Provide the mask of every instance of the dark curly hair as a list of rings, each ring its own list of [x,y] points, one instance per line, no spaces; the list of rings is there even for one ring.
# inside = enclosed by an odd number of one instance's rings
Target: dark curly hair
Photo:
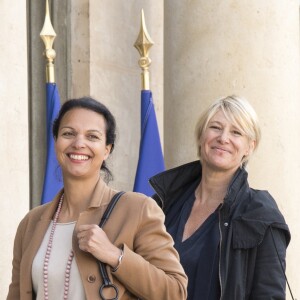
[[[65,114],[69,111],[76,108],[82,108],[93,111],[103,116],[105,120],[106,126],[106,145],[111,145],[110,154],[113,151],[116,137],[116,122],[114,117],[107,107],[98,101],[90,97],[84,97],[76,99],[71,99],[65,102],[62,106],[59,112],[58,116],[54,121],[52,129],[54,139],[57,139],[60,125],[62,119]],[[100,169],[105,172],[105,179],[108,181],[112,179],[113,177],[111,172],[106,165],[104,160]]]

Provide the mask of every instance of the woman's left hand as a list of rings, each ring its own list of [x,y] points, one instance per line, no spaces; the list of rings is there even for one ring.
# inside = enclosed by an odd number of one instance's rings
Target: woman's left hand
[[[79,225],[77,235],[79,246],[79,248],[83,251],[91,253],[93,256],[104,263],[109,264],[113,268],[118,264],[118,260],[121,253],[120,249],[111,243],[106,234],[98,225],[94,224],[90,224],[86,225]]]

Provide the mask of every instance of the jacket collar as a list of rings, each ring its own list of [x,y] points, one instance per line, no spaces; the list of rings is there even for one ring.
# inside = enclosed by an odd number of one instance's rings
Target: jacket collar
[[[100,178],[97,183],[94,190],[88,209],[100,207],[102,205],[107,205],[109,202],[112,196],[113,192],[113,190],[109,188],[105,182]],[[62,194],[64,193],[64,189],[63,189],[59,191],[59,192],[53,199],[50,203],[44,204],[50,207],[46,210],[45,209],[40,218],[42,220],[51,220],[56,211],[58,204]]]
[[[112,197],[113,195],[113,190],[107,186],[107,185],[102,178],[99,178],[99,179],[95,187],[90,203],[89,208],[96,208],[101,206],[102,205],[107,205]]]
[[[187,187],[196,182],[200,182],[202,175],[202,169],[201,162],[197,160],[163,172],[151,177],[149,181],[151,185],[157,194],[159,198],[159,200],[154,196],[157,200],[161,202],[161,206],[166,210],[172,205],[172,200],[182,194]],[[244,168],[239,168],[236,172],[228,188],[227,193],[224,199],[224,210],[229,209],[235,200],[242,185],[247,184],[248,187],[247,179],[248,175]]]
[[[53,217],[56,211],[59,201],[61,197],[64,192],[64,191],[62,188],[58,193],[53,199],[51,202],[45,204],[43,205],[48,206],[48,208],[44,210],[44,211],[41,215],[40,219],[41,221],[45,221],[52,220]]]
[[[150,178],[149,182],[152,187],[156,193],[153,197],[159,204],[163,209],[166,212],[173,203],[177,197],[183,193],[186,187],[190,186],[191,183],[197,180],[201,181],[202,169],[200,161],[194,161],[168,170],[160,173]]]

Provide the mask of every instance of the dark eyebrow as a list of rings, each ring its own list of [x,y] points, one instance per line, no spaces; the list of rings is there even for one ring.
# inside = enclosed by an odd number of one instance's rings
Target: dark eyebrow
[[[62,129],[69,129],[73,130],[75,129],[69,126],[63,126],[59,128]]]
[[[96,129],[91,129],[86,131],[89,133],[97,133],[101,135],[103,135],[103,132]],[[68,129],[76,131],[77,130],[70,126],[64,126],[59,129]]]
[[[97,133],[101,135],[103,135],[103,132],[95,129],[88,130],[89,133]]]

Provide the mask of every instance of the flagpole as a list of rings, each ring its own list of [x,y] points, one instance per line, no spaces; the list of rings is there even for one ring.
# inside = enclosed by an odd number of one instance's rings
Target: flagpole
[[[54,62],[55,56],[56,58],[56,53],[54,49],[53,48],[53,43],[56,37],[56,34],[52,25],[50,17],[49,8],[49,4],[48,0],[46,0],[46,10],[44,23],[40,36],[44,43],[45,47],[45,49],[43,54],[46,58],[47,62],[46,67],[46,82],[49,83],[55,83]]]
[[[138,50],[140,57],[138,63],[142,70],[141,77],[142,88],[141,95],[141,132],[139,152],[139,156],[136,173],[134,184],[133,191],[143,193],[149,196],[153,195],[154,191],[147,180],[165,169],[164,165],[164,161],[157,122],[150,84],[149,66],[151,65],[151,60],[149,57],[149,50],[154,43],[147,31],[145,23],[144,12],[142,9],[141,18],[141,26],[139,34],[134,46]]]
[[[55,141],[52,132],[52,126],[59,113],[60,107],[60,99],[58,89],[55,80],[54,60],[56,56],[56,52],[53,48],[53,43],[56,37],[56,35],[51,22],[49,8],[49,1],[46,0],[46,8],[44,24],[40,34],[40,36],[44,43],[45,47],[43,54],[46,59],[46,82],[45,86],[46,98],[46,117],[47,139],[47,151],[45,168],[43,188],[41,200],[41,204],[47,203],[53,199],[58,192],[62,189],[63,185],[61,170],[55,154]]]
[[[149,52],[149,50],[154,43],[153,42],[147,30],[145,23],[144,12],[142,8],[141,15],[141,26],[139,34],[135,43],[134,46],[138,51],[141,57],[140,58],[138,62],[138,63],[142,70],[141,77],[142,90],[150,90],[150,82],[149,67],[151,64],[151,60],[148,56]]]

